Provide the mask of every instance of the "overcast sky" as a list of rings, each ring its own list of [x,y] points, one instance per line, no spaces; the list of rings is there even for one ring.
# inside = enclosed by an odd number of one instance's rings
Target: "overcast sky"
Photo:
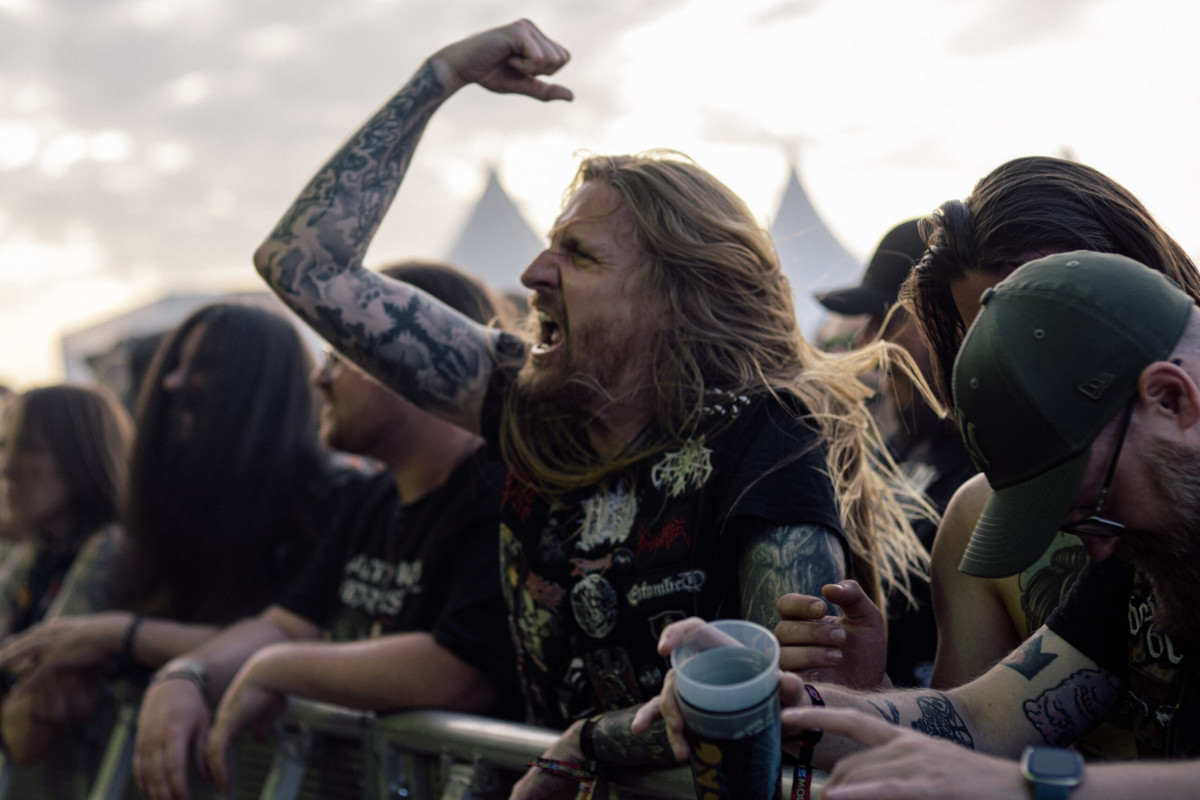
[[[173,291],[258,288],[249,256],[318,164],[436,48],[472,32],[526,16],[572,51],[573,60],[556,78],[576,93],[575,103],[544,105],[471,87],[452,99],[431,123],[400,196],[371,252],[371,259],[444,255],[493,165],[536,231],[549,227],[580,151],[623,152],[666,146],[687,152],[742,194],[766,224],[778,203],[791,157],[824,220],[851,252],[864,257],[891,224],[964,194],[989,170],[1014,156],[1069,153],[1130,187],[1193,255],[1200,254],[1200,73],[1200,2],[1140,0],[549,0],[509,3],[493,0],[0,0],[0,380],[21,387],[59,377],[58,336]]]

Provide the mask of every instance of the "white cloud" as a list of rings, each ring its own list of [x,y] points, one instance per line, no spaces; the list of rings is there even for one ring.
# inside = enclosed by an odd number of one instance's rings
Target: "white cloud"
[[[41,151],[40,166],[45,175],[52,178],[60,177],[78,162],[86,157],[88,152],[88,138],[86,133],[82,131],[68,131],[53,137]]]
[[[192,72],[178,78],[172,82],[168,90],[172,102],[179,106],[192,106],[200,103],[208,99],[212,92],[212,81],[209,75],[203,72]]]
[[[149,147],[147,163],[153,170],[163,173],[176,173],[184,170],[191,166],[193,160],[192,151],[185,143],[178,141],[157,142]]]
[[[256,29],[245,36],[240,48],[246,56],[253,58],[277,58],[287,56],[299,50],[304,42],[304,36],[296,26],[283,23],[276,23]]]
[[[27,286],[44,286],[58,279],[71,279],[100,272],[104,264],[102,246],[93,231],[84,224],[70,225],[60,241],[50,242],[34,238],[25,233],[9,233],[0,240],[0,278],[9,290]]]
[[[34,161],[38,147],[38,137],[36,131],[32,125],[24,122],[0,122],[0,170],[8,170],[23,167]]]
[[[102,130],[91,135],[89,145],[89,155],[93,160],[103,163],[113,163],[128,160],[134,147],[129,135],[122,131],[116,130]]]

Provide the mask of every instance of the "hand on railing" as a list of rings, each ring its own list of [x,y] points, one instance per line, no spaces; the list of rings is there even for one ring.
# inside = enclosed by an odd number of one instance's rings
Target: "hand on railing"
[[[206,746],[207,761],[214,784],[220,794],[230,794],[232,782],[229,766],[229,756],[232,739],[244,728],[249,726],[261,742],[269,740],[274,722],[286,708],[287,696],[265,688],[254,682],[248,669],[243,668],[225,692],[218,707]]]
[[[157,682],[150,686],[145,693],[138,718],[138,734],[133,766],[136,781],[143,794],[150,800],[190,800],[188,781],[188,760],[190,751],[200,775],[209,780],[204,748],[209,728],[209,712],[205,699],[195,684],[188,680],[174,679]]]

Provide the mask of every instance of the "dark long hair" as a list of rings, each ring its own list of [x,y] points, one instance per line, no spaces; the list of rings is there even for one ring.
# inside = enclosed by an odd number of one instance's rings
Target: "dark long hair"
[[[126,529],[129,537],[134,590],[142,599],[165,588],[173,617],[197,622],[224,623],[260,609],[279,591],[290,565],[289,552],[306,550],[305,484],[320,468],[312,395],[307,379],[312,363],[294,327],[280,316],[250,305],[224,303],[204,307],[193,313],[160,344],[139,395]],[[202,326],[201,340],[191,362],[192,382],[176,392],[163,388],[164,378],[180,365],[182,349],[190,334]],[[180,410],[191,415],[187,430],[181,433]]]
[[[936,388],[944,403],[952,404],[951,380],[953,364],[966,329],[951,292],[952,283],[972,273],[994,274],[997,281],[1032,257],[1071,250],[1090,250],[1125,255],[1164,273],[1194,298],[1200,299],[1200,274],[1190,258],[1128,190],[1093,168],[1072,161],[1047,157],[1024,157],[1007,162],[979,181],[966,199],[946,202],[921,223],[928,250],[905,284],[903,294],[930,345]]]
[[[21,394],[15,402],[11,441],[6,445],[14,458],[25,450],[45,447],[52,455],[59,475],[66,487],[78,533],[85,536],[116,519],[126,484],[128,460],[133,428],[128,413],[106,389],[60,384],[31,389]]]

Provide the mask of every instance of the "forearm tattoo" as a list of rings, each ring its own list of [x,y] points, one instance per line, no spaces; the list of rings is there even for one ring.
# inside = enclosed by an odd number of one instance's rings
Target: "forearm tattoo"
[[[1119,683],[1115,677],[1106,671],[1095,669],[1084,669],[1076,672],[1054,687],[1043,692],[1035,699],[1025,701],[1023,706],[1025,715],[1050,746],[1066,746],[1108,717],[1119,700],[1120,692]]]
[[[900,713],[896,705],[889,700],[881,701],[887,706],[886,710],[876,703],[868,700],[867,702],[887,721],[894,725],[900,725]]]
[[[915,730],[937,738],[945,739],[974,750],[974,740],[965,722],[955,709],[953,703],[945,694],[935,692],[930,694],[922,694],[915,697],[914,701],[921,715],[919,719],[911,722],[911,727]],[[871,700],[866,701],[884,720],[894,725],[901,725],[901,714],[895,703],[882,697],[879,703]]]
[[[419,139],[445,91],[431,65],[426,62],[410,82],[387,103],[317,172],[278,224],[271,237],[282,247],[273,262],[274,281],[280,289],[299,294],[318,291],[316,284],[360,261],[393,199],[406,172]],[[318,254],[309,253],[306,248],[286,249],[286,245],[308,236],[308,229],[316,229]],[[304,268],[312,265],[314,255],[321,255],[321,272],[309,272]],[[362,287],[359,302],[369,303],[370,287]]]
[[[445,94],[432,66],[426,63],[408,84],[389,101],[317,172],[273,231],[259,263],[261,273],[285,302],[328,341],[404,397],[428,410],[454,412],[482,398],[496,358],[516,362],[524,355],[519,339],[507,334],[494,334],[491,342],[477,325],[418,291],[361,268],[365,253],[400,186],[425,127]]]
[[[739,565],[739,581],[741,589],[742,617],[772,628],[779,622],[777,603],[782,594],[794,592],[818,596],[823,585],[840,581],[845,577],[844,557],[839,539],[829,528],[818,524],[767,527],[748,531]]]
[[[665,725],[660,719],[644,735],[633,734],[631,726],[638,707],[632,707],[602,715],[592,732],[596,760],[601,764],[613,766],[673,766],[677,764],[667,738]]]
[[[1003,665],[1019,673],[1028,680],[1032,680],[1044,669],[1058,657],[1055,653],[1042,653],[1042,636],[1038,635],[1027,640],[1002,662]]]
[[[934,695],[916,697],[916,703],[922,717],[910,725],[915,730],[939,738],[945,739],[974,750],[974,741],[965,723],[947,696],[939,692]]]

